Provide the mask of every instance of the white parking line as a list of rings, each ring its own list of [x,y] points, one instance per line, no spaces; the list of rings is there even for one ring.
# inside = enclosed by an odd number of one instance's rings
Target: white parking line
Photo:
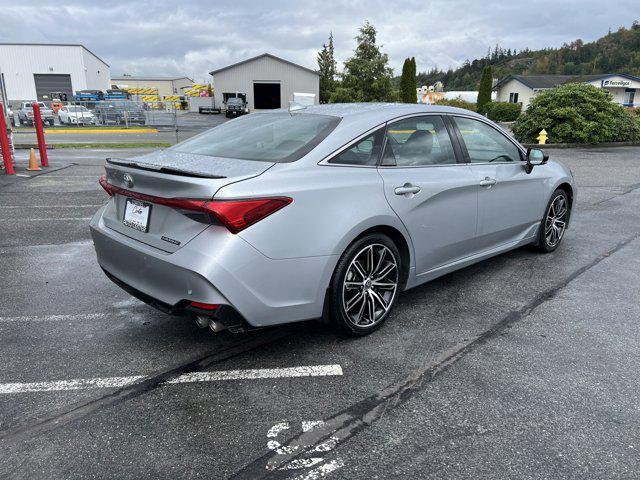
[[[45,209],[58,208],[78,208],[99,207],[104,204],[76,204],[74,205],[0,205],[0,209],[28,209],[41,208]]]
[[[93,217],[61,217],[53,218],[55,217],[51,217],[47,218],[26,218],[23,220],[30,221],[82,221],[89,220]]]
[[[95,313],[91,314],[69,314],[47,315],[37,316],[39,315],[27,316],[10,316],[0,317],[0,323],[21,323],[37,321],[52,321],[57,322],[79,320],[89,320],[106,318],[108,316],[103,313]]]
[[[306,366],[264,369],[235,370],[187,373],[167,382],[171,384],[233,380],[249,380],[325,376],[342,376],[343,372],[340,365],[317,365],[315,366]],[[145,378],[142,374],[137,376],[111,377],[65,380],[45,382],[19,383],[6,383],[0,384],[0,394],[10,394],[32,392],[43,392],[77,390],[97,388],[117,388],[127,386]]]

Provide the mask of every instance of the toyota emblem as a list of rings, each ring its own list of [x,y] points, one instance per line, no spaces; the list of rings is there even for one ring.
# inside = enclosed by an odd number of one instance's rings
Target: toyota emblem
[[[134,186],[134,182],[132,177],[130,174],[126,173],[125,173],[123,178],[125,183],[128,188],[132,188]]]

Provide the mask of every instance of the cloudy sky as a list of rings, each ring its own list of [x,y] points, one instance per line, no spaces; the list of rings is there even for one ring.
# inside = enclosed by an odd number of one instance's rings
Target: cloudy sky
[[[198,81],[206,81],[208,71],[261,53],[268,52],[312,68],[316,68],[316,53],[332,30],[334,34],[337,60],[341,62],[351,55],[358,27],[368,20],[378,29],[379,42],[390,59],[391,66],[398,72],[405,57],[416,56],[419,72],[435,66],[445,68],[484,55],[488,48],[498,43],[505,48],[538,48],[560,45],[578,38],[589,41],[621,26],[631,26],[634,11],[640,19],[637,0],[619,0],[609,3],[598,0],[456,0],[442,1],[360,0],[204,1],[127,1],[61,0],[46,2],[23,0],[0,0],[0,42],[67,43],[82,43],[111,65],[111,75],[131,74],[188,75]]]

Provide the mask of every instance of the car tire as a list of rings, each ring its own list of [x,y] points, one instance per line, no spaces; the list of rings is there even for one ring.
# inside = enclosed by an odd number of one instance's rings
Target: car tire
[[[555,251],[558,247],[564,236],[569,218],[570,214],[570,205],[567,193],[562,189],[556,189],[553,193],[546,207],[544,217],[540,224],[538,237],[536,245],[536,249],[543,253],[549,253]]]
[[[380,328],[390,313],[399,293],[401,282],[401,258],[397,246],[388,236],[378,233],[372,233],[356,240],[348,247],[341,257],[335,269],[328,292],[328,311],[330,324],[341,333],[358,337],[367,335]]]

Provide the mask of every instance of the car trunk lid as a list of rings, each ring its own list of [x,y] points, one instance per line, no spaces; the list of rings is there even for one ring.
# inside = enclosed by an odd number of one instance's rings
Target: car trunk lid
[[[134,193],[156,197],[169,198],[212,199],[216,192],[223,186],[260,175],[272,166],[271,162],[252,161],[193,155],[170,151],[160,151],[152,154],[130,159],[109,158],[105,166],[106,179],[109,184]],[[120,193],[116,193],[102,216],[107,227],[129,237],[170,253],[175,252],[206,228],[211,220],[206,214],[182,211],[169,206],[139,201]],[[128,201],[131,209],[134,205],[150,203],[145,232],[124,224],[125,212]]]

